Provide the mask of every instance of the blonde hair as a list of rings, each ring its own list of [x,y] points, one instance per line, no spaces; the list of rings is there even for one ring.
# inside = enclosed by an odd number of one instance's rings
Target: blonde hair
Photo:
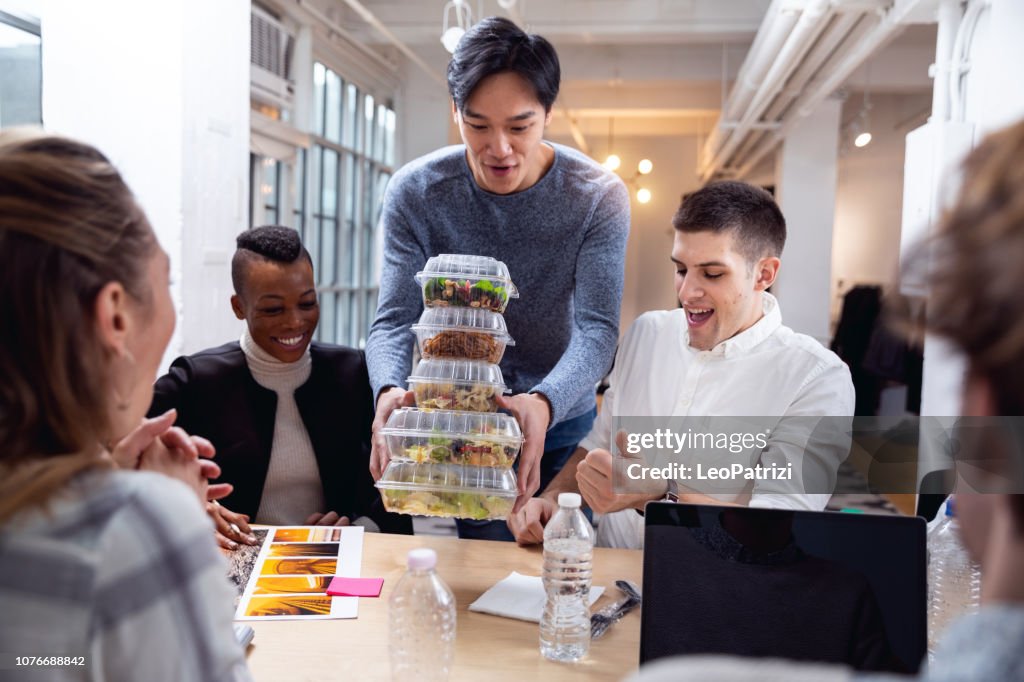
[[[133,298],[146,303],[151,295],[145,280],[146,258],[157,244],[146,217],[116,169],[104,155],[89,145],[36,131],[8,130],[0,132],[0,250],[5,261],[0,273],[0,306],[8,320],[0,327],[0,447],[0,524],[27,506],[42,503],[82,470],[110,464],[100,443],[109,430],[112,391],[110,381],[111,354],[102,345],[95,332],[93,315],[97,293],[110,281],[120,282]]]

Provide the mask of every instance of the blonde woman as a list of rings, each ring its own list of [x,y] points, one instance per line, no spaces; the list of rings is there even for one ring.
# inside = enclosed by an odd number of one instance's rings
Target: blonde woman
[[[0,572],[0,651],[5,652],[4,667],[31,664],[30,656],[54,657],[46,679],[175,680],[249,680],[242,649],[235,641],[231,624],[233,596],[202,505],[207,496],[207,476],[217,472],[196,457],[211,454],[203,443],[168,428],[175,415],[143,423],[158,366],[175,324],[168,288],[168,258],[119,173],[100,152],[84,144],[39,133],[3,131],[0,135],[0,302],[5,319],[0,328]],[[118,463],[151,471],[120,470],[106,444],[119,442]]]

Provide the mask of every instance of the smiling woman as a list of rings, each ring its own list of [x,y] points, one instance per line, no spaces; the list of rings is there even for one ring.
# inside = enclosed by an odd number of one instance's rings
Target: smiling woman
[[[364,516],[368,527],[407,532],[411,524],[385,513],[367,470],[369,429],[372,406],[364,357],[360,350],[312,342],[320,316],[312,262],[295,229],[267,225],[240,234],[232,264],[232,311],[247,324],[240,340],[175,360],[169,373],[157,382],[151,415],[176,407],[179,423],[209,439],[217,449],[223,481],[233,484],[235,490],[219,505],[211,505],[208,510],[216,523],[221,544],[230,550],[250,541],[248,521],[280,525],[319,524],[344,526]]]

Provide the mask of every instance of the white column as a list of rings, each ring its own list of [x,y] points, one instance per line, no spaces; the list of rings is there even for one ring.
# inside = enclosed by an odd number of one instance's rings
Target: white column
[[[827,344],[831,333],[829,329],[832,245],[837,177],[837,162],[841,104],[837,99],[827,99],[797,126],[784,141],[777,158],[776,183],[777,200],[787,222],[788,235],[779,276],[772,290],[779,300],[784,323],[796,331],[810,335]]]
[[[241,331],[228,306],[231,289],[229,263],[235,236],[247,226],[249,110],[249,0],[190,0],[156,5],[128,0],[52,0],[42,5],[41,26],[43,45],[43,121],[48,130],[83,140],[98,147],[118,166],[152,223],[160,241],[172,258],[173,294],[180,317],[165,360],[184,352],[191,352],[235,338]]]

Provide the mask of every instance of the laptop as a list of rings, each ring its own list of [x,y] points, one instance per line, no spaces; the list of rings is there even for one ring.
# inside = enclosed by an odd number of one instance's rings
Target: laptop
[[[831,512],[812,512],[651,502],[646,508],[640,662],[682,654],[716,654],[777,658],[843,664],[855,669],[912,673],[918,670],[926,651],[926,579],[925,522],[922,518]]]

